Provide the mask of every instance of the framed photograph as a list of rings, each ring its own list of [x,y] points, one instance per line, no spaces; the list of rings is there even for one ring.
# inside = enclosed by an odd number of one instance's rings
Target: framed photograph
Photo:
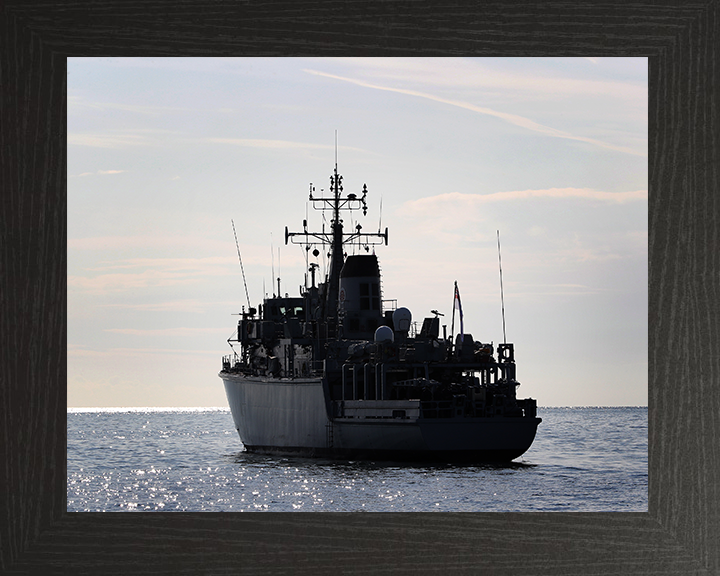
[[[7,193],[2,212],[3,282],[2,442],[7,464],[2,471],[0,568],[11,573],[258,573],[371,573],[385,571],[520,574],[703,574],[718,571],[718,503],[713,490],[719,439],[714,411],[718,404],[717,303],[713,285],[717,267],[717,207],[716,76],[718,16],[715,4],[582,6],[559,4],[437,8],[424,2],[381,4],[335,3],[323,6],[237,4],[173,5],[155,2],[135,8],[109,2],[89,6],[37,7],[9,1],[0,11],[0,80],[3,87],[2,172]],[[134,57],[140,58],[231,56],[238,57],[526,57],[647,58],[649,138],[647,158],[649,176],[647,237],[648,495],[646,512],[485,511],[395,512],[388,509],[369,514],[329,510],[325,513],[270,512],[258,514],[228,512],[112,514],[69,511],[68,414],[68,235],[69,219],[67,189],[71,178],[95,178],[95,186],[113,186],[104,177],[121,176],[122,167],[106,165],[85,176],[67,164],[69,58]],[[110,211],[86,213],[83,218],[112,219]]]

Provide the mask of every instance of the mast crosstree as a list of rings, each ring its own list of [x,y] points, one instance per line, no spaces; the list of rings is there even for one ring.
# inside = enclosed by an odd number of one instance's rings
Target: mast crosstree
[[[304,245],[309,252],[311,246],[329,246],[331,258],[327,281],[326,311],[332,316],[337,309],[340,273],[345,260],[344,245],[356,241],[364,245],[366,251],[372,245],[388,244],[388,228],[383,232],[372,233],[362,232],[362,226],[358,223],[352,232],[344,232],[343,221],[340,216],[341,211],[362,210],[363,215],[367,215],[367,186],[363,183],[362,196],[352,193],[343,196],[343,176],[338,173],[337,163],[330,178],[330,189],[332,193],[331,197],[317,197],[313,195],[315,187],[310,183],[309,200],[312,204],[314,209],[323,211],[332,210],[331,231],[313,232],[308,230],[307,220],[303,220],[303,232],[291,232],[285,227],[285,244],[289,241],[294,244]]]

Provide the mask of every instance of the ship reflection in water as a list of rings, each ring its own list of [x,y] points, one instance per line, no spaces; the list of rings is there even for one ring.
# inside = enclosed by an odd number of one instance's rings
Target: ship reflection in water
[[[478,342],[464,328],[459,292],[456,285],[450,335],[445,324],[440,334],[440,313],[434,310],[416,333],[410,311],[383,298],[379,261],[369,247],[388,243],[388,231],[366,234],[359,223],[351,232],[343,231],[342,210],[361,210],[366,214],[367,187],[363,185],[362,194],[343,194],[342,178],[336,167],[330,179],[331,197],[316,197],[311,184],[309,200],[316,209],[332,212],[330,231],[311,232],[304,220],[302,233],[285,231],[285,241],[303,245],[308,255],[327,251],[331,259],[324,281],[316,282],[317,263],[308,264],[309,279],[298,297],[281,296],[278,278],[278,293],[256,308],[244,306],[235,336],[228,341],[234,352],[223,358],[222,377],[235,426],[247,451],[253,453],[339,459],[424,462],[508,462],[522,455],[532,445],[539,422],[535,399],[518,399],[513,343],[497,344]],[[346,256],[345,245],[361,245],[367,253]],[[459,332],[454,334],[457,309]]]

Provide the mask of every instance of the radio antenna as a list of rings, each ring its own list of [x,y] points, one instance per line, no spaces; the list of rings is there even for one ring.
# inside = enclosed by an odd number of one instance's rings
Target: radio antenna
[[[382,195],[380,199],[379,219],[378,233],[380,233],[381,229],[382,215],[382,205],[383,207],[382,200]]]
[[[500,278],[501,296],[502,319],[503,327],[503,343],[506,344],[506,332],[505,321],[504,300],[504,296],[502,276],[501,252],[500,247],[500,241],[499,230],[497,230],[498,253]]]
[[[272,232],[270,233],[271,243],[271,269],[272,273],[271,280],[271,284],[273,288],[273,297],[275,297],[274,289],[275,280],[274,259],[274,250],[272,238]],[[279,298],[279,293],[278,296]]]
[[[244,286],[247,300],[248,304],[248,312],[251,307],[248,290],[246,282],[246,279],[240,253],[238,240],[237,239],[236,230],[234,225],[234,221],[231,219],[236,245],[238,255],[242,273]]]

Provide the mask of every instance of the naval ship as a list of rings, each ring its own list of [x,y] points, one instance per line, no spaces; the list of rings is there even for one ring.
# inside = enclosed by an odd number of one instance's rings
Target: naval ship
[[[309,201],[313,208],[331,213],[330,229],[312,233],[304,219],[302,232],[285,232],[285,243],[300,244],[317,259],[322,249],[330,257],[325,278],[317,278],[319,265],[310,263],[299,297],[281,296],[279,278],[277,295],[265,297],[261,306],[242,308],[236,331],[228,340],[232,353],[223,357],[220,371],[235,426],[246,451],[254,453],[384,461],[483,462],[508,462],[522,455],[531,446],[541,419],[536,416],[536,400],[516,398],[516,368],[513,343],[480,342],[464,330],[459,292],[455,283],[452,330],[449,338],[445,324],[440,332],[440,313],[434,309],[418,329],[409,310],[383,298],[380,268],[374,246],[388,244],[388,229],[374,233],[363,232],[360,224],[346,232],[341,217],[344,211],[367,211],[367,185],[360,194],[344,193],[336,162],[329,189],[318,197],[311,183]],[[455,311],[459,311],[461,331],[454,335]],[[360,254],[346,255],[349,246],[361,246]]]

